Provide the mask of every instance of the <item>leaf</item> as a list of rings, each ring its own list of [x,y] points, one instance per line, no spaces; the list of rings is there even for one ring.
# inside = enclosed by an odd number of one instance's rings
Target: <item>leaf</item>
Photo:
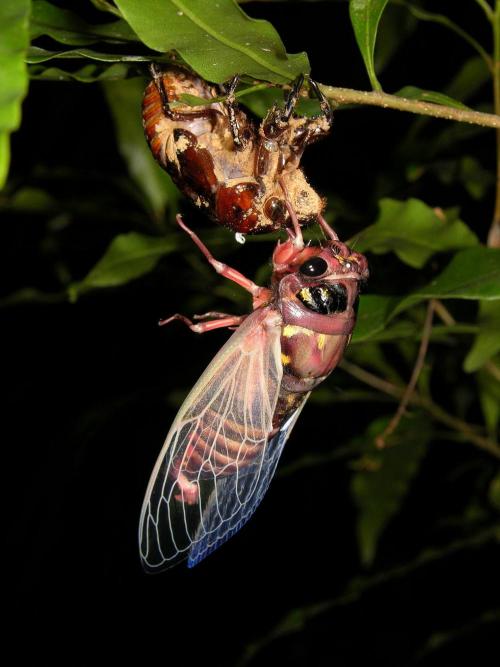
[[[291,81],[300,74],[309,72],[309,63],[305,53],[287,54],[277,32],[268,21],[251,19],[233,0],[221,0],[208,2],[204,0],[141,0],[116,0],[116,4],[130,25],[148,47],[163,53],[174,50],[197,72],[207,80],[219,83],[226,81],[236,74],[246,74],[253,78],[279,83]]]
[[[120,286],[152,270],[160,258],[176,250],[178,246],[178,240],[175,236],[155,237],[148,236],[134,232],[130,232],[115,237],[102,257],[82,281],[71,284],[68,289],[70,301],[75,302],[80,294],[94,288],[114,287]]]
[[[382,432],[387,422],[384,418],[377,420],[371,424],[366,433],[367,452],[359,463],[360,470],[354,474],[351,484],[351,492],[354,502],[358,509],[358,514],[356,530],[361,560],[365,566],[370,566],[375,558],[377,546],[380,536],[391,519],[400,509],[427,449],[432,433],[430,421],[424,416],[415,414],[402,420],[396,432],[387,439],[388,446],[382,449],[376,449],[373,443],[374,438]]]
[[[399,302],[399,298],[380,295],[361,295],[360,299],[356,325],[351,343],[358,343],[366,340],[374,336],[378,332],[383,331],[390,317],[390,314]]]
[[[374,338],[386,329],[387,325],[396,315],[421,302],[432,298],[441,299],[455,298],[494,301],[500,299],[500,249],[480,247],[463,250],[456,254],[445,269],[429,284],[404,297],[377,295],[361,295],[357,321],[353,336],[352,343],[358,343]],[[470,330],[465,326],[465,331]]]
[[[4,186],[8,173],[10,158],[10,151],[9,134],[19,127],[21,119],[21,104],[28,87],[28,79],[26,66],[24,62],[24,55],[29,43],[28,23],[30,7],[30,0],[1,0],[0,5],[0,189]]]
[[[152,56],[130,55],[98,52],[88,48],[74,49],[62,51],[50,51],[39,47],[31,46],[28,50],[26,57],[26,62],[30,64],[37,64],[54,59],[86,59],[104,62],[150,62],[153,60],[160,62],[165,59],[159,58],[153,58]]]
[[[479,306],[478,318],[479,332],[464,362],[464,370],[467,372],[474,372],[482,366],[500,350],[500,301],[482,301]]]
[[[84,83],[93,83],[97,81],[117,80],[126,79],[130,76],[137,76],[137,68],[126,63],[114,63],[110,65],[94,63],[89,63],[78,69],[73,71],[67,71],[58,67],[46,67],[43,65],[30,65],[28,69],[30,78],[37,80],[76,81]]]
[[[500,473],[498,473],[493,479],[490,484],[488,494],[491,505],[498,511],[500,511]]]
[[[469,108],[461,102],[454,99],[443,93],[421,89],[414,86],[405,86],[394,94],[400,97],[447,106],[454,108],[468,110]]]
[[[178,192],[167,174],[157,165],[145,140],[141,119],[140,111],[145,82],[141,79],[132,79],[127,81],[109,82],[104,83],[103,87],[114,121],[116,137],[120,152],[126,163],[130,174],[132,178],[146,196],[148,202],[156,217],[160,217],[164,214],[167,204],[174,208],[178,197]]]
[[[89,45],[100,41],[117,42],[138,42],[137,36],[125,20],[118,20],[103,24],[91,25],[69,10],[59,8],[43,0],[34,0],[30,20],[30,32],[32,40],[44,35],[48,36],[60,43],[73,46],[80,46]]]
[[[479,392],[479,398],[486,426],[491,438],[496,439],[498,434],[497,432],[500,416],[500,384],[497,379],[484,369],[479,369],[476,375]]]
[[[361,232],[357,238],[356,249],[363,252],[368,250],[378,255],[393,251],[405,263],[415,268],[421,268],[434,253],[464,248],[479,244],[476,235],[461,221],[450,214],[444,218],[420,200],[412,199],[402,202],[391,199],[381,199],[380,204],[380,212],[376,222]]]
[[[492,300],[500,299],[500,249],[488,248],[482,246],[463,250],[457,253],[441,274],[426,286],[417,290],[401,301],[391,313],[391,317],[420,301],[432,298],[443,299],[454,298]]]
[[[373,90],[381,91],[382,88],[376,76],[374,65],[374,55],[378,26],[383,12],[387,4],[388,0],[349,0],[349,6],[350,18],[358,46],[361,52],[365,65]]]

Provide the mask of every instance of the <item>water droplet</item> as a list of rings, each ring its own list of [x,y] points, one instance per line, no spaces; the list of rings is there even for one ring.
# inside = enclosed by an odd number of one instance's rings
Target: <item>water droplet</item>
[[[271,49],[262,47],[262,51],[267,52],[271,52]]]
[[[235,239],[237,243],[242,244],[244,244],[246,241],[245,235],[239,232],[238,231],[235,235]]]
[[[177,15],[179,16],[183,16],[184,14],[184,12],[182,11],[177,11]]]
[[[246,47],[247,46],[250,46],[252,44],[249,42],[245,42]]]

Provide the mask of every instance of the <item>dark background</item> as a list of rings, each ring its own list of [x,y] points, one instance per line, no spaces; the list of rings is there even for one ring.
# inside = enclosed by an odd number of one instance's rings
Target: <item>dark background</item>
[[[16,665],[32,659],[66,665],[204,663],[233,666],[250,643],[269,633],[284,615],[299,607],[339,597],[351,578],[361,573],[354,530],[355,513],[349,495],[350,470],[344,461],[276,479],[256,516],[235,538],[191,572],[182,566],[158,576],[143,575],[137,554],[136,529],[144,490],[155,458],[175,413],[174,392],[186,392],[228,335],[219,331],[200,338],[179,326],[157,329],[156,320],[174,311],[188,312],[189,301],[212,286],[196,284],[183,255],[175,255],[162,262],[154,272],[124,288],[87,294],[75,303],[15,305],[0,311],[4,348],[3,375],[6,388],[3,447],[9,458],[3,469],[7,484],[8,585],[15,594],[6,612],[16,623]],[[55,287],[54,266],[63,255],[77,278],[86,274],[116,234],[134,228],[130,220],[141,215],[123,186],[126,168],[117,153],[110,116],[98,85],[34,82],[24,106],[23,126],[13,139],[13,180],[20,185],[36,185],[54,193],[70,212],[70,224],[54,236],[38,216],[12,215],[4,227],[3,294],[34,284],[48,292]],[[498,603],[498,549],[489,546],[462,550],[395,578],[304,623],[303,630],[269,644],[253,661],[345,666],[383,661],[385,665],[448,664],[459,656],[481,665],[488,651],[497,653],[499,623],[476,624],[475,618]],[[338,112],[331,138],[309,149],[304,162],[306,172],[319,190],[349,203],[349,213],[337,220],[342,237],[371,222],[381,194],[402,198],[414,194],[432,205],[461,205],[463,219],[477,221],[476,231],[484,238],[492,207],[492,196],[479,203],[454,186],[444,187],[429,179],[414,186],[402,181],[398,150],[415,118],[396,112],[367,108]],[[361,89],[369,87],[348,20],[346,3],[250,4],[244,6],[249,15],[271,19],[290,52],[307,50],[317,81]],[[436,442],[431,448],[403,510],[383,537],[375,571],[386,570],[414,558],[424,545],[438,546],[444,535],[436,530],[441,516],[462,509],[469,479],[449,480],[450,460],[469,462],[469,445]],[[382,77],[385,89],[393,92],[407,83],[440,91],[469,53],[467,46],[437,25],[420,25],[388,65]],[[307,451],[326,451],[360,431],[360,424],[392,409],[360,403],[325,407],[312,403],[305,410],[284,453],[283,466]],[[454,11],[455,17],[488,44],[487,27],[474,3],[432,2],[432,11]],[[267,243],[236,249],[231,263],[252,273],[271,255]],[[482,132],[470,141],[484,165],[494,165],[493,133]],[[458,629],[456,638],[434,652],[419,656],[430,634]],[[181,204],[191,224],[201,230],[206,223]],[[382,279],[377,258],[371,291]],[[74,211],[71,203],[87,199],[89,208]],[[346,382],[340,370],[329,383]]]

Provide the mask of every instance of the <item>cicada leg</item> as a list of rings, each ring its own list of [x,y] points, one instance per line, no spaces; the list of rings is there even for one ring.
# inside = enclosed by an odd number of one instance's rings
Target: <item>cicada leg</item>
[[[159,321],[159,325],[162,326],[166,325],[176,320],[180,320],[194,332],[200,334],[220,328],[238,326],[245,319],[246,315],[238,316],[225,315],[212,320],[195,324],[187,317],[181,314],[176,313],[170,317]],[[204,316],[194,316],[194,318],[199,318]]]
[[[243,150],[248,142],[242,130],[238,116],[238,106],[234,94],[240,79],[239,75],[235,75],[228,83],[225,87],[226,99],[225,104],[228,114],[229,125],[236,150]]]
[[[151,63],[149,67],[150,73],[161,100],[162,108],[164,115],[172,120],[181,121],[188,121],[194,118],[209,118],[214,128],[217,121],[217,117],[222,113],[212,108],[206,108],[199,110],[195,110],[188,112],[176,112],[171,109],[169,100],[163,77],[163,73],[156,63]]]
[[[177,214],[176,219],[178,224],[191,238],[217,273],[241,286],[251,294],[253,298],[254,309],[259,307],[270,300],[272,294],[270,289],[259,286],[235,269],[215,259],[210,251],[197,235],[184,223],[180,214]]]

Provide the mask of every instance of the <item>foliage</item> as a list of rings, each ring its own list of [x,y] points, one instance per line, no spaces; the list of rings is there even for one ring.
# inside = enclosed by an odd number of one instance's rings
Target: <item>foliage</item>
[[[350,526],[359,559],[339,599],[325,583],[329,598],[291,600],[292,612],[277,606],[284,619],[246,650],[244,661],[250,661],[273,640],[301,632],[316,619],[359,598],[364,591],[410,575],[414,570],[474,545],[499,541],[500,483],[498,429],[500,414],[500,249],[494,233],[500,214],[490,223],[498,180],[493,162],[493,131],[484,127],[418,117],[386,121],[389,111],[365,111],[371,144],[355,143],[362,164],[364,151],[376,153],[377,170],[354,188],[342,187],[342,164],[331,167],[338,180],[322,178],[330,216],[344,239],[369,257],[372,278],[360,300],[357,326],[342,369],[310,398],[320,424],[327,415],[353,410],[339,430],[343,441],[334,445],[328,434],[284,469],[282,482],[334,469],[347,476],[353,517]],[[103,122],[116,159],[113,169],[85,169],[61,160],[61,165],[36,160],[32,172],[24,172],[22,151],[0,197],[0,211],[12,227],[27,220],[38,225],[36,256],[40,272],[14,269],[1,303],[4,311],[93,307],[101,299],[126,299],[154,284],[167,294],[161,308],[190,312],[249,307],[239,289],[221,283],[171,223],[176,212],[185,205],[167,175],[155,164],[144,139],[139,115],[147,62],[185,62],[211,82],[222,83],[235,74],[243,75],[238,99],[260,117],[282,97],[282,87],[311,68],[306,53],[288,54],[279,33],[268,20],[251,18],[256,6],[242,7],[232,0],[125,0],[67,3],[33,0],[28,25],[29,1],[4,0],[0,8],[0,183],[9,166],[9,135],[18,128],[28,72],[34,88],[26,100],[27,114],[40,112],[44,86],[72,86],[80,101],[97,96],[100,106],[90,112],[89,126]],[[343,79],[369,81],[374,92],[393,87],[394,95],[418,101],[425,106],[500,112],[500,67],[493,67],[500,54],[500,2],[477,0],[449,15],[435,13],[426,1],[352,0],[341,9],[358,45],[344,56],[360,70],[354,76],[344,63],[331,65],[329,85]],[[436,69],[443,68],[441,91],[427,90],[427,72],[420,70],[417,82],[397,79],[391,69],[416,30],[425,35],[438,31],[459,54],[451,74],[436,54]],[[414,534],[408,527],[412,502],[425,504],[426,482],[442,473],[432,468],[444,447],[450,477],[472,468],[454,508],[444,506],[431,531],[419,533],[408,551],[398,533]],[[199,221],[204,239],[217,257],[227,257],[233,266],[248,261],[248,271],[266,277],[271,247],[277,236],[250,238],[242,249],[229,234]],[[403,417],[389,435],[385,430],[416,366],[418,380]],[[469,12],[492,33],[493,49],[459,23]],[[194,341],[183,331],[174,349],[182,350],[189,368],[200,371]],[[169,403],[176,406],[188,387],[183,373],[178,387],[170,376],[164,381]],[[338,113],[338,126],[351,130],[359,112],[348,106]],[[313,150],[324,151],[328,175],[334,149],[326,142]],[[77,133],[70,114],[60,119],[67,137]],[[429,343],[424,362],[417,363],[420,345]],[[345,144],[334,160],[342,163],[350,149]],[[304,100],[302,112],[315,113],[317,106]],[[488,93],[492,77],[497,77],[495,100]],[[317,507],[329,523],[333,508]],[[306,16],[315,16],[315,2],[308,2]],[[324,577],[336,566],[330,554]],[[330,25],[332,41],[342,28]],[[89,151],[98,151],[89,133]]]

